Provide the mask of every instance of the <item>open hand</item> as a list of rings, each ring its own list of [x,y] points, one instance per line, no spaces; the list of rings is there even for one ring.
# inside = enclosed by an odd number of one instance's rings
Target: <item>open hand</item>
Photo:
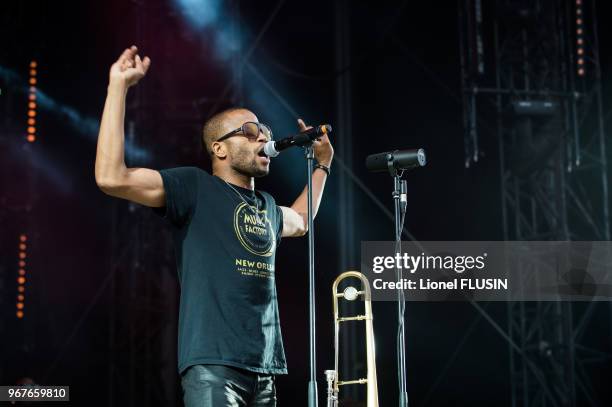
[[[120,83],[125,86],[129,87],[136,84],[139,80],[145,76],[151,64],[150,58],[145,56],[142,60],[137,53],[138,49],[136,46],[132,46],[124,51],[118,59],[111,67],[109,77],[110,75],[110,82]]]

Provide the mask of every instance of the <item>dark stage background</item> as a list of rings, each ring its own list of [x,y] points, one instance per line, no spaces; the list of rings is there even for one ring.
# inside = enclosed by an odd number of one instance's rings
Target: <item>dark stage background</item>
[[[194,165],[209,168],[200,148],[200,127],[211,113],[234,104],[243,104],[272,126],[277,138],[294,133],[298,116],[311,124],[332,123],[336,158],[316,222],[318,350],[319,392],[322,404],[325,391],[323,370],[333,366],[331,283],[341,271],[359,268],[359,245],[362,240],[393,240],[393,221],[372,196],[392,212],[391,179],[388,175],[367,173],[362,162],[367,154],[399,148],[424,148],[428,154],[428,167],[409,173],[406,229],[418,240],[503,240],[497,140],[484,132],[481,136],[482,155],[478,164],[465,168],[457,2],[380,1],[376,2],[308,1],[175,1],[171,0],[42,2],[4,0],[0,6],[0,110],[0,226],[0,316],[0,385],[10,385],[27,376],[40,384],[70,385],[72,406],[182,405],[176,369],[176,327],[178,292],[169,227],[148,210],[105,196],[96,186],[93,172],[98,124],[105,98],[109,67],[125,47],[135,44],[153,60],[149,74],[129,93],[125,135],[133,142],[127,164],[159,168]],[[408,389],[411,405],[511,405],[508,343],[490,321],[507,328],[507,306],[502,303],[483,304],[490,322],[469,303],[408,303],[406,315]],[[277,380],[279,405],[305,405],[308,368],[307,240],[285,238],[278,250],[276,279],[289,375]],[[374,303],[380,406],[398,405],[395,352],[395,303]],[[280,204],[289,205],[305,184],[305,162],[297,150],[274,159],[270,175],[257,186],[272,193]],[[609,29],[610,5],[600,0],[598,14],[605,114],[610,110],[612,33]],[[610,405],[611,364],[610,360],[585,366],[596,405]],[[35,143],[25,139],[28,65],[37,61],[38,106]],[[27,278],[23,319],[14,317],[19,234],[27,234]],[[610,311],[604,305],[595,311],[585,334],[593,345],[611,351]],[[340,54],[338,24],[347,24]],[[362,371],[364,358],[358,357],[353,366]],[[485,46],[491,32],[485,28]]]

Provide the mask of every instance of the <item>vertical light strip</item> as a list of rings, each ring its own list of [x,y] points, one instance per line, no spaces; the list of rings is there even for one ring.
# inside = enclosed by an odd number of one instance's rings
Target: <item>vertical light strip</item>
[[[576,57],[577,64],[577,74],[581,77],[585,75],[585,64],[584,23],[584,18],[582,4],[582,0],[576,0],[576,48],[577,58]]]
[[[36,141],[36,116],[37,110],[36,97],[37,87],[36,89],[37,81],[37,61],[31,61],[29,67],[29,83],[28,106],[27,134],[26,138],[28,142],[32,143]]]
[[[18,319],[22,319],[25,314],[25,294],[27,255],[27,236],[24,232],[19,236],[18,251],[18,275],[17,280],[18,284],[17,289],[16,316]]]

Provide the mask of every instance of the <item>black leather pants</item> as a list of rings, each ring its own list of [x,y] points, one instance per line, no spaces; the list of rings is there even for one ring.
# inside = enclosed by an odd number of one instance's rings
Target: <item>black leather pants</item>
[[[274,376],[259,374],[236,368],[218,365],[195,365],[188,368],[182,375],[181,382],[183,390],[184,407],[263,407],[276,406],[276,396]]]

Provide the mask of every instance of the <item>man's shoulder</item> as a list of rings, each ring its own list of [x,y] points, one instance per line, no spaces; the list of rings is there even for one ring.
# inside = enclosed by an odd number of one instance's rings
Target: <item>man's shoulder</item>
[[[182,185],[183,187],[204,191],[210,189],[216,183],[214,179],[215,177],[206,171],[198,167],[192,166],[182,166],[180,167],[175,167],[159,170],[165,186],[171,184]]]
[[[166,174],[182,176],[199,177],[210,177],[211,175],[206,171],[198,167],[192,166],[181,166],[177,167],[166,168],[158,171],[163,174],[162,175]]]

